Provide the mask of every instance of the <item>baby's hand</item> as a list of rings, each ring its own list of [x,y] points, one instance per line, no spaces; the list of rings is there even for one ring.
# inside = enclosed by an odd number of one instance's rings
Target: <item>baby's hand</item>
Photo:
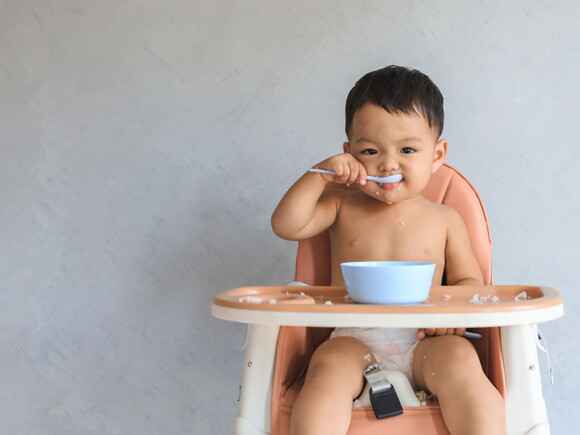
[[[313,168],[326,170],[334,172],[337,175],[321,174],[326,181],[334,182],[348,185],[357,182],[362,185],[366,185],[366,179],[367,175],[366,170],[362,163],[348,153],[344,153],[330,157],[318,164]]]
[[[461,336],[465,334],[467,328],[424,328],[419,330],[416,337],[418,340],[421,340],[428,336],[456,335]]]

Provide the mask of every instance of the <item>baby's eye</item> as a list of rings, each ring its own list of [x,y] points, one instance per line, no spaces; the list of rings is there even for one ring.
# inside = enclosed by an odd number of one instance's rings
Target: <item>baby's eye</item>
[[[362,151],[362,154],[367,155],[373,155],[377,153],[378,152],[374,149],[364,149],[366,150]]]
[[[409,147],[405,147],[401,149],[401,153],[406,154],[410,154],[416,151],[414,150],[416,149]]]

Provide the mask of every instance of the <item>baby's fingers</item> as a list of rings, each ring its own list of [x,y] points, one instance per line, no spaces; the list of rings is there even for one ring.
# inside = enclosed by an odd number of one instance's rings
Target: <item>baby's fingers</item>
[[[448,335],[452,335],[456,333],[456,330],[452,328],[426,328],[425,331],[428,336],[437,336]]]
[[[423,329],[419,329],[417,336],[417,340],[422,340],[426,336],[434,336],[451,335],[455,335],[462,336],[466,333],[466,328],[427,328]]]
[[[333,170],[335,173],[334,181],[341,184],[349,183],[349,180],[351,176],[351,171],[349,166],[347,162],[341,162],[334,167]]]
[[[367,173],[365,168],[362,164],[357,162],[358,164],[358,175],[357,177],[358,181],[361,185],[365,185],[367,181]]]
[[[349,176],[347,181],[345,181],[349,184],[355,183],[359,178],[360,168],[360,164],[357,162],[352,160],[348,162]]]
[[[427,336],[431,336],[435,335],[436,331],[436,328],[425,328],[425,333]]]

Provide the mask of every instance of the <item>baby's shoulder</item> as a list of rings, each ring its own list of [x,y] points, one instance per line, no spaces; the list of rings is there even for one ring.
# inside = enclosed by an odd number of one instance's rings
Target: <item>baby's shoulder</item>
[[[448,234],[449,235],[457,234],[457,231],[461,231],[463,232],[466,227],[466,225],[461,214],[454,208],[441,204],[433,203],[433,209],[439,217],[439,222],[445,227]]]
[[[452,223],[462,219],[458,211],[453,208],[446,205],[429,201],[426,206],[428,213],[431,217],[436,217],[448,223]]]
[[[376,211],[378,206],[380,208],[381,203],[369,197],[365,194],[356,190],[351,190],[338,188],[336,189],[329,189],[323,194],[328,196],[329,202],[332,202],[336,206],[337,216],[339,219],[344,219],[347,221],[352,221],[352,219],[365,219],[371,211]]]
[[[334,188],[326,190],[323,194],[324,197],[331,198],[341,204],[345,206],[356,206],[359,201],[360,194],[358,192],[349,190],[342,188]]]

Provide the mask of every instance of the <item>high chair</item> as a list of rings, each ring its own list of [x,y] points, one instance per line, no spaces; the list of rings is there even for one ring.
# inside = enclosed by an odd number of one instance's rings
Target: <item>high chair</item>
[[[244,287],[225,291],[213,298],[212,313],[215,317],[249,324],[244,375],[238,414],[234,426],[234,435],[288,434],[291,409],[302,385],[311,355],[318,345],[328,337],[333,327],[468,327],[482,335],[481,339],[473,341],[484,371],[505,400],[507,435],[545,435],[550,433],[542,391],[537,352],[538,336],[536,325],[563,316],[563,304],[560,295],[552,288],[523,285],[513,286],[492,286],[491,241],[486,213],[475,189],[457,170],[445,164],[432,177],[423,194],[430,200],[455,208],[465,221],[473,250],[482,271],[485,286],[438,286],[431,289],[429,301],[420,305],[396,306],[354,304],[347,300],[344,287],[330,287],[330,250],[328,232],[323,233],[311,239],[299,242],[294,280],[311,286]],[[430,400],[425,407],[404,407],[403,415],[377,420],[371,408],[353,408],[349,434],[419,434],[423,435],[448,434],[436,400]],[[475,303],[474,294],[499,297],[499,302]]]

